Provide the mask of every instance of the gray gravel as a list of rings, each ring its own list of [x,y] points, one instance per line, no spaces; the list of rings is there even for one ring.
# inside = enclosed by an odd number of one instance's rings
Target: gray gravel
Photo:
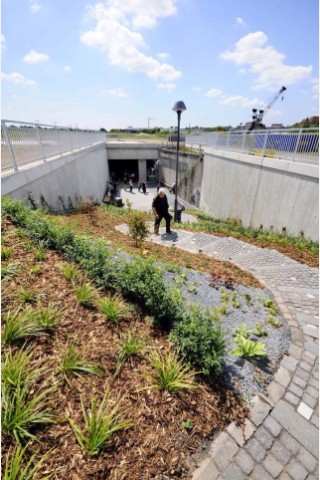
[[[227,349],[225,360],[223,375],[225,382],[236,389],[249,402],[257,392],[266,393],[267,386],[270,382],[280,360],[289,347],[290,335],[290,330],[285,320],[279,314],[273,315],[280,322],[277,329],[266,321],[270,313],[263,303],[263,299],[268,300],[273,299],[272,294],[267,289],[250,288],[242,286],[238,286],[228,289],[221,285],[211,286],[211,275],[188,269],[184,269],[176,272],[166,273],[166,277],[172,286],[180,289],[183,297],[187,302],[200,304],[203,308],[208,307],[213,309],[225,303],[229,296],[227,314],[221,316],[221,325],[225,330]],[[259,337],[251,333],[249,338],[264,343],[266,347],[267,357],[259,357],[254,360],[244,360],[230,353],[235,347],[233,340],[236,328],[243,324],[249,329],[254,329],[257,322],[267,331],[267,336]],[[232,304],[232,297],[236,301]]]

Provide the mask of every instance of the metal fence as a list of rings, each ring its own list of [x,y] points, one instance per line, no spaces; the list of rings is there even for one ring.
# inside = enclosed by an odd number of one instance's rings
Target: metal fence
[[[13,173],[19,170],[19,168],[34,164],[39,162],[43,162],[73,151],[96,144],[103,143],[106,141],[104,132],[100,131],[81,130],[42,124],[5,120],[1,120],[1,165],[2,173]]]
[[[275,130],[241,131],[217,132],[195,135],[187,135],[186,144],[194,146],[198,145],[199,148],[210,147],[227,151],[256,155],[255,156],[283,159],[303,163],[318,164],[319,160],[319,131],[314,129],[304,129],[287,129]]]

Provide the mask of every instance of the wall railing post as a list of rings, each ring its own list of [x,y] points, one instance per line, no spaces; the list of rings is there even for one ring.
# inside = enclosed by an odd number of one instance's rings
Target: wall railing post
[[[18,171],[18,167],[13,149],[11,143],[11,142],[8,131],[5,121],[1,121],[1,125],[3,134],[5,141],[6,144],[8,148],[9,156],[15,171]]]

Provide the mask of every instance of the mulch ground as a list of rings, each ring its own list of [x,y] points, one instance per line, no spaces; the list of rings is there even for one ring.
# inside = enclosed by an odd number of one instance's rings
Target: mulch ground
[[[166,335],[150,322],[138,305],[117,325],[111,323],[95,307],[87,308],[79,305],[72,285],[58,268],[65,263],[62,257],[54,251],[47,250],[44,261],[38,261],[35,255],[37,248],[25,237],[17,236],[17,229],[4,219],[2,227],[3,244],[9,248],[13,247],[10,258],[2,264],[13,263],[20,267],[19,274],[2,281],[2,311],[4,322],[7,314],[25,306],[21,298],[21,292],[27,289],[35,293],[43,306],[52,305],[60,311],[60,320],[52,334],[29,339],[26,343],[34,346],[34,357],[47,369],[42,381],[48,386],[58,381],[57,389],[48,396],[48,406],[55,413],[56,421],[53,425],[40,426],[33,432],[41,443],[32,440],[29,445],[30,454],[38,451],[44,453],[53,448],[40,472],[54,472],[52,479],[82,480],[87,479],[134,480],[191,478],[194,465],[201,456],[208,440],[232,421],[242,423],[248,411],[233,392],[227,389],[215,379],[209,384],[198,376],[194,378],[199,384],[199,388],[182,391],[175,396],[149,387],[148,377],[153,372],[148,359],[148,351],[153,348],[164,352],[170,349]],[[83,426],[80,402],[81,395],[87,407],[93,394],[100,401],[107,386],[114,401],[121,399],[126,418],[132,422],[132,427],[116,433],[99,456],[90,459],[83,453],[68,422],[67,417]],[[86,359],[97,363],[105,372],[104,378],[86,374],[82,379],[73,376],[69,385],[58,372],[61,355],[66,348],[68,342],[73,341]],[[103,212],[93,220],[87,214],[65,218],[66,222],[77,221],[79,229],[95,236],[105,236],[115,245],[125,248],[129,238],[114,231],[111,224],[106,224],[106,216]],[[145,350],[125,363],[119,375],[115,375],[115,368],[120,348],[119,343],[123,335],[131,331],[147,342]],[[2,454],[6,455],[10,446],[16,443],[10,436],[2,436]],[[176,263],[195,265],[190,255],[179,255]],[[229,264],[220,261],[222,274],[236,276],[235,270],[229,270]],[[214,269],[214,263],[200,264],[203,260],[199,260],[199,268]],[[182,426],[188,419],[192,429],[187,430]],[[13,350],[21,349],[22,343],[12,346]],[[9,346],[2,346],[2,353],[8,351]],[[151,255],[155,246],[148,245]],[[35,273],[34,266],[39,266],[40,271]],[[243,278],[252,280],[247,274]]]

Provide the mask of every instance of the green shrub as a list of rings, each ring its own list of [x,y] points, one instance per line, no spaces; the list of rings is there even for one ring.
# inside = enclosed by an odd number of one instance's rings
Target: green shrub
[[[224,332],[219,324],[213,324],[212,317],[212,312],[208,309],[203,310],[199,305],[190,305],[184,309],[181,322],[176,322],[170,335],[171,339],[178,348],[180,352],[190,364],[195,366],[207,375],[221,372],[223,359],[225,354],[225,345]]]
[[[145,238],[147,238],[149,231],[147,224],[147,218],[145,213],[140,211],[131,212],[129,219],[129,235],[133,237],[136,243],[136,247],[141,246]]]

